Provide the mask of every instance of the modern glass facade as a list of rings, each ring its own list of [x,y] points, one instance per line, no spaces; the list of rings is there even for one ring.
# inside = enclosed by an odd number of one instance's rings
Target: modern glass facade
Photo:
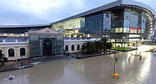
[[[73,19],[72,19],[65,21],[54,24],[51,26],[52,29],[58,31],[64,32],[65,35],[63,36],[68,37],[75,37],[79,35],[77,34],[81,32],[78,30],[82,27],[84,27],[85,23],[84,21],[86,20],[83,18],[75,18]]]
[[[81,22],[82,19],[83,21],[83,18],[76,18],[72,19],[65,21],[59,23],[53,24],[51,28],[55,30],[62,30],[67,29],[80,28],[81,24],[80,26]]]
[[[52,29],[54,29],[58,30],[63,29],[65,30],[64,34],[73,34],[76,32],[72,31],[75,28],[80,28],[79,32],[76,33],[83,33],[87,38],[87,36],[94,37],[101,37],[105,36],[111,39],[110,41],[118,42],[119,44],[123,44],[123,42],[128,43],[125,45],[129,45],[131,41],[132,42],[138,42],[151,39],[152,34],[154,29],[154,16],[155,16],[154,12],[151,8],[146,5],[136,1],[132,0],[126,1],[128,0],[118,0],[114,2],[109,4],[110,5],[105,5],[83,13],[79,14],[74,17],[76,17],[75,19],[71,18],[66,19],[57,23],[52,24]],[[64,29],[70,29],[71,30],[66,30]]]
[[[112,17],[111,12],[107,11],[109,12],[103,12],[103,32],[107,32],[111,31],[111,19]]]
[[[103,12],[91,15],[85,17],[85,27],[84,27],[81,29],[83,33],[87,34],[91,34],[91,37],[96,37],[102,34],[103,26],[103,13],[101,13]]]

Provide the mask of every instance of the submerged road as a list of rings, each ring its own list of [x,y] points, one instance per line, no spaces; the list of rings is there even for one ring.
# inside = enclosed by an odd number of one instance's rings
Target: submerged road
[[[20,70],[5,72],[1,72],[0,75],[0,84],[156,84],[156,57],[155,53],[145,52],[143,52],[150,49],[150,47],[146,46],[142,46],[136,51],[125,52],[121,52],[117,53],[118,61],[116,64],[116,72],[121,74],[119,79],[115,79],[112,77],[113,73],[114,54],[101,56],[83,59],[78,60],[78,59],[67,60],[63,60],[53,61],[41,64],[35,65],[33,66],[35,67]],[[16,79],[12,80],[3,80],[11,74],[14,75]],[[139,59],[141,58],[138,55],[141,54],[143,58]]]

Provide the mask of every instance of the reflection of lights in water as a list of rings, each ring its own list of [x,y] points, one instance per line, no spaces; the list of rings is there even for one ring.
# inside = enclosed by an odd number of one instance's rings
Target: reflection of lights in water
[[[132,62],[133,63],[135,58],[134,57],[136,51],[132,51],[128,52],[128,54],[127,61],[130,57],[130,62]]]
[[[142,66],[140,69],[140,77],[143,78],[147,77],[150,71],[151,67],[151,53],[148,53]]]
[[[151,46],[141,46],[137,48],[139,49],[137,50],[142,51],[148,51],[153,47]]]
[[[129,57],[129,52],[128,53],[123,54],[123,57],[122,57],[122,67],[124,71],[126,67],[126,63],[128,59],[127,59]],[[128,55],[126,56],[126,55]],[[127,60],[126,60],[127,59]]]
[[[108,55],[112,58],[114,58],[114,56],[115,54]]]
[[[154,51],[153,56],[156,56],[156,52],[155,53]]]

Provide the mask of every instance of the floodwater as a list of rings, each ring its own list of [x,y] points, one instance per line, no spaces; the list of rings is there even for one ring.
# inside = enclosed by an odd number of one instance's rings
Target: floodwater
[[[4,72],[0,73],[0,84],[156,84],[156,77],[155,79],[156,73],[156,57],[154,53],[146,52],[143,51],[147,49],[147,46],[143,46],[136,51],[124,52],[120,52],[115,55],[118,57],[118,61],[116,64],[116,72],[120,74],[120,78],[119,79],[115,79],[112,77],[114,68],[113,66],[114,62],[114,54],[101,56],[83,59],[77,60],[79,59],[66,60],[62,60],[54,61],[36,65],[33,66],[35,67],[19,70]],[[14,75],[16,79],[12,80],[3,80],[11,74]],[[139,57],[138,54],[142,54],[142,58]]]

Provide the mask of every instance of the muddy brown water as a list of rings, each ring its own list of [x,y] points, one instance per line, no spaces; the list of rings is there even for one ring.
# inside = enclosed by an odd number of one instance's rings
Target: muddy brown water
[[[138,50],[139,51],[125,52],[121,52],[117,53],[118,61],[116,64],[116,73],[117,71],[120,75],[120,79],[115,79],[112,77],[113,73],[114,54],[111,55],[95,57],[84,59],[61,60],[53,61],[41,64],[35,65],[33,66],[35,67],[19,70],[4,72],[0,73],[0,84],[156,84],[156,77],[155,79],[156,71],[156,58],[155,53],[145,52],[141,50],[140,51]],[[11,74],[14,75],[16,79],[10,80],[3,80]],[[135,55],[138,54],[138,53],[142,55],[142,59],[140,60],[138,56]],[[146,48],[141,48],[143,49],[147,48],[145,47]]]

